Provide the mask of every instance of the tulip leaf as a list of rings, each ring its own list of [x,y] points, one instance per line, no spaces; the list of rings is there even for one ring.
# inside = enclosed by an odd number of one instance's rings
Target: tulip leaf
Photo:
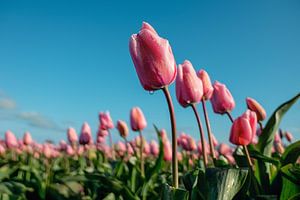
[[[300,155],[300,141],[298,141],[294,143],[289,145],[285,150],[286,151],[282,154],[281,161],[282,166],[284,166],[290,163],[295,163]]]
[[[222,168],[207,168],[205,174],[205,185],[206,183],[205,189],[205,193],[202,192],[208,200],[229,200],[233,199],[236,194],[240,191],[245,183],[246,180],[248,175],[248,171],[247,169],[243,169],[229,168],[228,169]]]
[[[281,120],[284,115],[290,108],[300,97],[300,93],[299,92],[296,96],[279,106],[274,112],[271,116],[261,134],[259,138],[259,140],[257,146],[260,152],[269,157],[271,156],[271,151],[276,131],[278,130]]]
[[[282,183],[282,188],[280,196],[280,200],[284,200],[292,198],[294,198],[295,195],[300,193],[300,185],[295,183],[291,181],[291,177],[287,178],[289,176],[285,175],[281,178],[283,178]],[[287,169],[282,169],[286,172],[288,172],[284,170],[288,170]]]
[[[185,190],[180,188],[175,188],[171,186],[170,186],[167,184],[165,184],[162,191],[161,199],[164,200],[188,200],[188,191]]]

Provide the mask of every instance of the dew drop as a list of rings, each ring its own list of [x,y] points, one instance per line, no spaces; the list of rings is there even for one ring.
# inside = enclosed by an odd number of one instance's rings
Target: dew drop
[[[149,94],[152,95],[154,94],[154,91],[149,91]]]

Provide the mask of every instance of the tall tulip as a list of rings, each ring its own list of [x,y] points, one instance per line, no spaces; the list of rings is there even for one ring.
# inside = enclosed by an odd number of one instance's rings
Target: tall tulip
[[[248,97],[246,98],[246,102],[248,109],[249,109],[256,113],[257,119],[260,126],[261,132],[263,129],[262,121],[266,118],[266,112],[264,108],[263,108],[255,99]]]
[[[121,120],[118,120],[117,123],[117,128],[119,132],[121,137],[125,138],[127,137],[129,132],[126,122]]]
[[[83,145],[90,144],[92,142],[92,138],[91,129],[88,123],[86,122],[84,122],[83,126],[82,124],[81,133],[79,139],[79,143]]]
[[[26,145],[31,145],[32,141],[32,138],[29,132],[25,132],[23,138],[23,143]]]
[[[176,80],[176,96],[179,103],[184,107],[191,106],[194,112],[198,124],[202,146],[203,150],[204,148],[203,155],[204,166],[207,167],[207,157],[204,142],[204,134],[201,122],[195,104],[199,103],[202,100],[203,96],[203,87],[201,79],[198,78],[196,73],[190,61],[186,60],[185,60],[183,64],[178,66],[178,72]]]
[[[75,129],[71,127],[69,127],[67,131],[67,135],[69,143],[73,146],[77,143],[78,139],[78,137]]]
[[[13,131],[12,133],[9,129],[7,132],[6,130],[5,136],[5,140],[6,146],[10,149],[12,149],[18,147],[18,143],[17,139],[13,133]]]
[[[172,167],[173,183],[173,187],[178,188],[178,166],[176,152],[177,152],[176,133],[176,123],[174,109],[172,99],[169,92],[168,87],[176,78],[177,70],[176,63],[170,46],[168,40],[161,38],[150,24],[143,22],[142,28],[138,34],[133,34],[130,39],[129,46],[130,53],[138,76],[141,84],[145,90],[152,91],[162,89],[168,104],[169,109],[172,132]]]
[[[114,126],[114,125],[111,117],[109,112],[107,111],[105,112],[101,112],[99,113],[100,129],[108,131],[109,138],[111,150],[112,158],[115,159],[114,150],[113,142],[112,140],[112,136],[109,130],[115,127]]]

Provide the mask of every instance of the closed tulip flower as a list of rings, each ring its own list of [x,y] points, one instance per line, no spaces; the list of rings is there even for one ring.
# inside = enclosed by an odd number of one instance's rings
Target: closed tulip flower
[[[85,145],[91,143],[92,138],[91,129],[87,122],[85,122],[82,127],[80,136],[79,141],[80,144]]]
[[[171,84],[175,80],[177,71],[176,64],[172,51],[171,47],[169,44],[168,40],[161,38],[150,24],[143,22],[142,28],[138,34],[133,34],[130,39],[129,47],[131,56],[137,73],[140,81],[145,90],[151,91],[159,89]]]
[[[233,124],[231,128],[230,137],[230,142],[237,145],[247,145],[252,142],[253,137],[255,136],[256,130],[257,120],[256,115],[253,111],[247,110],[243,115],[234,120]]]
[[[285,132],[285,136],[288,142],[292,142],[293,138],[293,135],[289,132]]]
[[[108,130],[114,128],[114,125],[109,112],[100,112],[99,114],[100,128],[104,130]]]
[[[198,78],[196,73],[190,61],[186,60],[185,60],[183,64],[178,66],[178,72],[176,80],[176,96],[179,103],[184,107],[186,107],[190,105],[195,103],[199,103],[202,99],[203,93],[203,88],[201,79]]]
[[[257,116],[257,120],[259,121],[263,121],[266,117],[266,113],[263,107],[255,100],[249,97],[245,99],[247,100],[246,101],[248,109],[249,109],[255,112]]]
[[[159,153],[159,146],[156,141],[152,140],[150,143],[150,149],[151,153],[153,156],[157,156]]]
[[[12,132],[8,130],[7,132],[6,130],[5,137],[5,142],[7,147],[10,148],[14,148],[18,147],[18,142],[15,136]]]
[[[203,99],[205,100],[209,100],[212,96],[214,89],[211,83],[210,77],[209,77],[208,73],[204,70],[200,70],[197,74],[200,79],[201,79],[203,87]]]
[[[129,132],[126,122],[122,121],[123,120],[118,120],[117,123],[117,128],[121,136],[121,137],[125,138],[127,137]]]
[[[25,132],[23,138],[23,143],[26,145],[31,145],[32,141],[32,138],[29,132]]]
[[[69,129],[68,127],[67,133],[68,141],[72,144],[77,142],[78,141],[78,137],[76,132],[74,128],[70,127]]]
[[[131,129],[134,131],[142,131],[147,125],[147,124],[146,120],[142,111],[139,107],[135,107],[131,109],[130,116]]]
[[[230,92],[225,85],[220,83],[221,82],[216,81],[213,86],[214,87],[214,91],[211,100],[212,106],[215,113],[224,114],[227,112],[229,112],[234,109],[235,105],[235,102]]]

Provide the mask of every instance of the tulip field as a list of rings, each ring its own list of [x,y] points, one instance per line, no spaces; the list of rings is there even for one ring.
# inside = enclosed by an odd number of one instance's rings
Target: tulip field
[[[99,112],[99,123],[95,139],[88,123],[84,122],[80,130],[69,127],[66,132],[66,138],[60,138],[58,145],[51,142],[37,143],[29,132],[25,132],[23,138],[17,138],[12,131],[6,130],[4,139],[0,139],[0,199],[6,200],[65,199],[77,199],[94,200],[101,199],[112,200],[116,199],[123,200],[153,199],[180,200],[231,200],[266,199],[295,200],[300,199],[300,141],[295,141],[291,132],[280,129],[280,123],[285,114],[300,99],[300,93],[282,103],[271,113],[266,113],[262,105],[253,98],[249,97],[245,99],[245,112],[233,117],[231,112],[236,106],[233,96],[225,84],[216,81],[212,84],[210,75],[203,69],[196,71],[191,61],[186,60],[181,64],[176,64],[169,41],[159,36],[150,24],[144,22],[140,31],[130,37],[129,51],[141,85],[147,91],[160,91],[164,93],[166,108],[170,114],[170,127],[158,127],[147,121],[141,108],[133,107],[128,113],[130,124],[126,123],[127,119],[113,120],[109,112]],[[191,118],[195,117],[198,129],[197,137],[177,131],[176,120],[175,99],[185,109],[189,109]],[[213,133],[214,123],[209,117],[207,110],[212,108],[216,115],[227,118],[231,128],[223,132],[228,134],[228,141],[220,141]],[[151,128],[157,133],[157,140],[146,141],[143,132],[146,127]],[[117,129],[123,140],[113,144],[111,129]],[[176,99],[171,98],[169,86],[175,84]],[[132,140],[127,139],[130,131],[137,132],[138,136]],[[172,130],[168,134],[166,130]],[[153,112],[154,116],[158,111]]]

